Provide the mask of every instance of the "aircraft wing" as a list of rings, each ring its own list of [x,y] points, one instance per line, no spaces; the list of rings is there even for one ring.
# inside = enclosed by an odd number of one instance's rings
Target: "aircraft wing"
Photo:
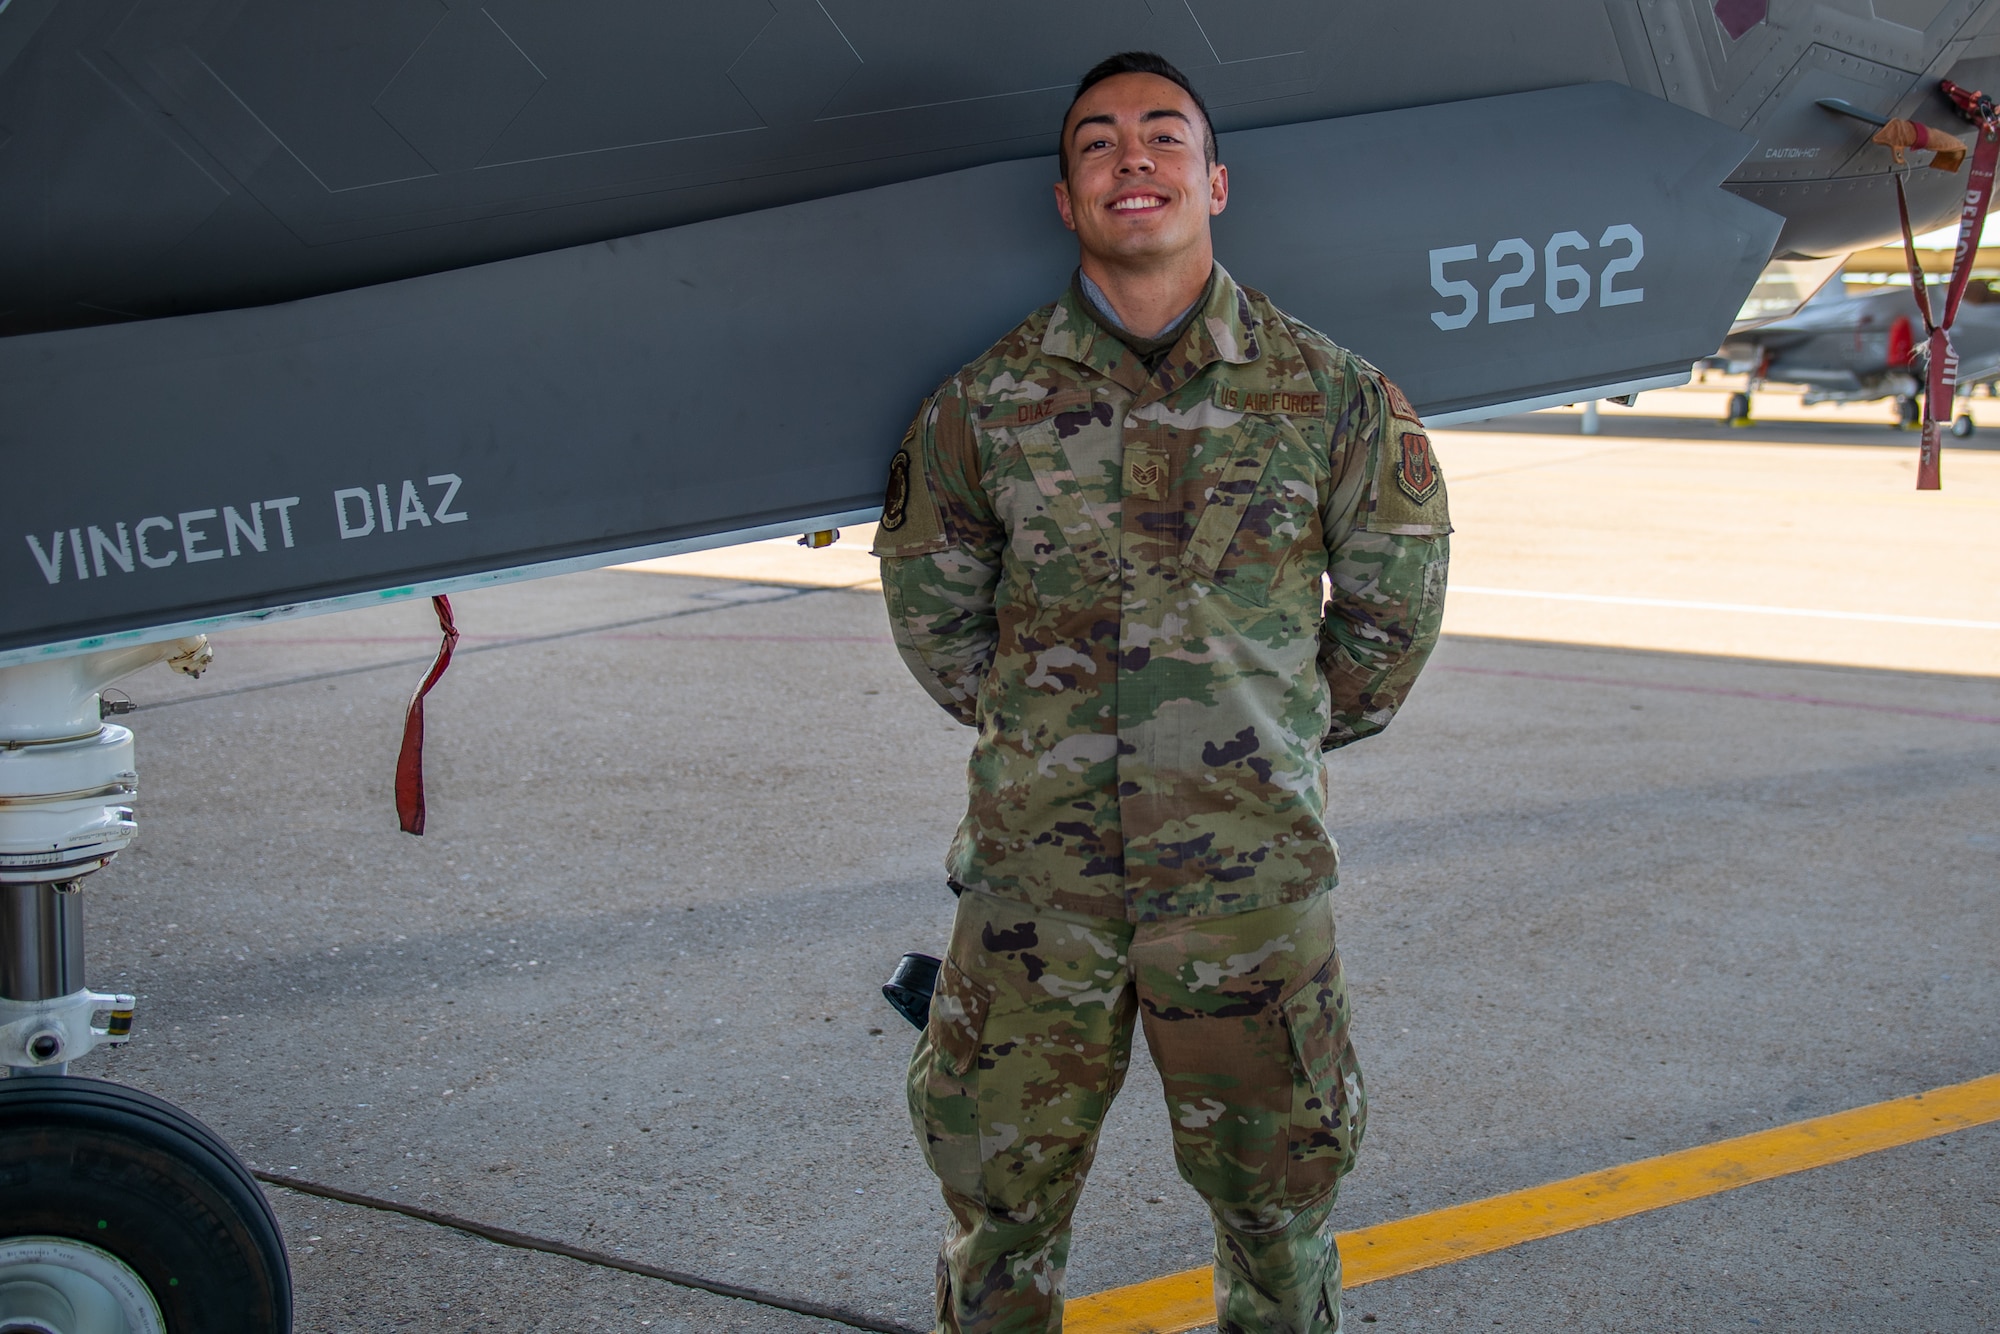
[[[0,507],[0,663],[294,612],[585,566],[873,517],[889,457],[923,394],[1065,284],[1075,253],[1051,206],[1052,159],[1004,162],[655,232],[275,305],[0,339],[0,451],[10,476]],[[1776,241],[1782,219],[1719,187],[1752,141],[1708,119],[1615,84],[1593,84],[1238,132],[1223,138],[1235,195],[1217,227],[1218,254],[1235,275],[1384,368],[1434,422],[1678,382],[1718,344]],[[1520,145],[1560,143],[1564,151],[1524,154]]]
[[[295,300],[1048,153],[1078,75],[1112,50],[1157,50],[1190,74],[1224,133],[1595,82],[1617,82],[1755,137],[1728,187],[1787,218],[1780,259],[1838,255],[1896,234],[1888,151],[1868,142],[1874,126],[1821,108],[1820,98],[1949,127],[1957,118],[1936,90],[1942,73],[1971,88],[2000,84],[2000,0],[1852,0],[1404,0],[1374,6],[1288,0],[575,0],[0,0],[0,336]],[[1955,215],[1963,184],[1944,173],[1917,171],[1907,184],[1920,231]],[[1501,145],[1508,157],[1567,157],[1579,173],[1600,169],[1564,128],[1548,138]],[[1384,143],[1380,156],[1415,153],[1448,170],[1447,144]]]
[[[1721,347],[1725,355],[1737,360],[1745,359],[1767,350],[1775,352],[1802,345],[1830,331],[1822,328],[1811,329],[1801,328],[1788,322],[1761,325],[1748,330],[1731,333]]]

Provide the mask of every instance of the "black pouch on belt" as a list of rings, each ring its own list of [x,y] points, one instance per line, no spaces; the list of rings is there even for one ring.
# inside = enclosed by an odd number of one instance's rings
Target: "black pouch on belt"
[[[941,961],[934,957],[920,953],[906,953],[900,960],[890,979],[882,986],[882,992],[891,1006],[917,1028],[923,1029],[928,1021],[932,998]]]

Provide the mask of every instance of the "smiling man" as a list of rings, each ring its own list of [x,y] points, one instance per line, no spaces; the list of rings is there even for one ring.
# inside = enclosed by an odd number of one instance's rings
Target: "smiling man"
[[[1339,1330],[1339,1266],[1330,1211],[1361,1138],[1366,1112],[1328,895],[1338,879],[1325,752],[1381,730],[1400,705],[1437,638],[1450,532],[1443,484],[1416,413],[1382,374],[1234,281],[1214,260],[1209,221],[1227,206],[1229,184],[1202,101],[1179,71],[1154,54],[1126,53],[1086,74],[1063,123],[1056,207],[1081,249],[1073,284],[926,400],[893,460],[877,547],[894,638],[914,675],[942,707],[975,729],[967,813],[947,857],[957,921],[908,1082],[912,1116],[952,1217],[937,1270],[940,1331],[1058,1331],[1071,1216],[1139,1021],[1163,1080],[1178,1168],[1213,1212],[1217,1317],[1225,1334]]]

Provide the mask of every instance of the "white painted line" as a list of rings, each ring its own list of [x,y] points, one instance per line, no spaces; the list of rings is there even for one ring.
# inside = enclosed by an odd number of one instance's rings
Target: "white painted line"
[[[1993,621],[1815,609],[1626,596],[1507,589],[1450,583],[1448,593],[1703,611],[1751,614],[1986,630],[2000,630],[2000,621]]]

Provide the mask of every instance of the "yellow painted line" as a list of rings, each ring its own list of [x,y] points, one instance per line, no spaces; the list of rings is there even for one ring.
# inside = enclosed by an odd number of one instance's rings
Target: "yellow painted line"
[[[1967,1128],[2000,1121],[2000,1073],[1951,1086],[1804,1121],[1340,1234],[1345,1287],[1353,1287],[1434,1267]],[[1211,1270],[1200,1268],[1066,1302],[1063,1327],[1067,1334],[1175,1334],[1215,1323]]]

